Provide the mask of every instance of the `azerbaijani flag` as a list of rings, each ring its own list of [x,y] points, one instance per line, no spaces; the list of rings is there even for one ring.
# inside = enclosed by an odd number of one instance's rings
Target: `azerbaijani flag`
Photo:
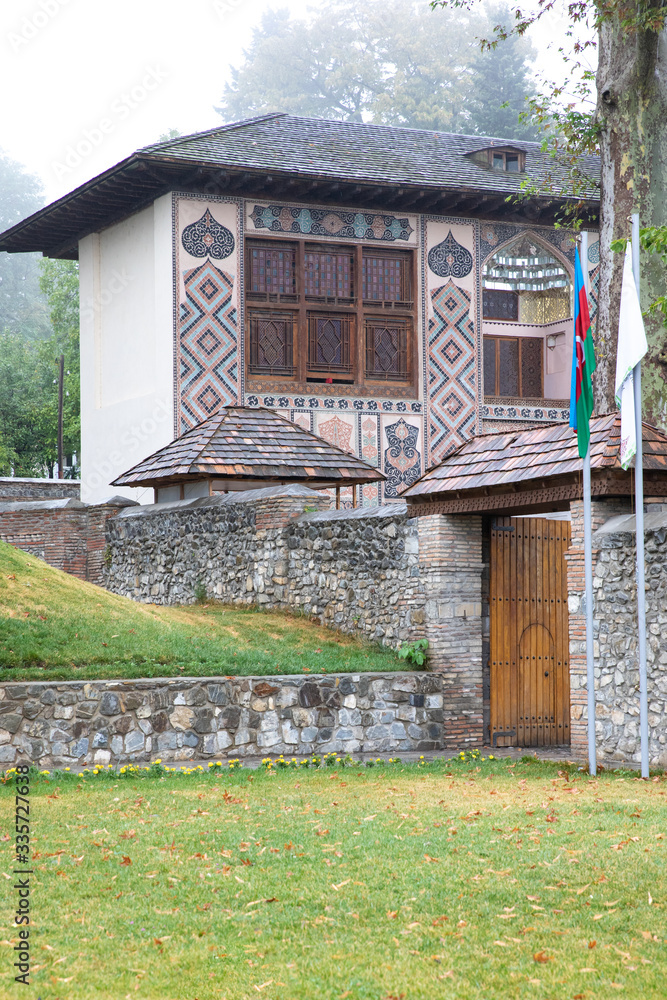
[[[582,269],[578,249],[575,253],[574,331],[573,355],[571,381],[570,414],[570,425],[577,433],[579,457],[584,458],[587,452],[590,438],[589,420],[593,410],[592,374],[596,368],[595,356],[588,305]]]

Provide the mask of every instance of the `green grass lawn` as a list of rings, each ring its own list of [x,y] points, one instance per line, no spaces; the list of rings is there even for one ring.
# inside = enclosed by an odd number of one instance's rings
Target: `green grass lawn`
[[[405,670],[405,665],[394,652],[360,641],[297,616],[242,607],[229,607],[218,604],[163,607],[136,603],[57,570],[25,552],[0,541],[0,684],[3,680],[92,679],[185,675],[274,674]]]
[[[629,774],[591,777],[569,766],[482,760],[425,765],[340,766],[311,770],[150,776],[44,776],[33,781],[31,808],[33,842],[32,911],[33,983],[29,991],[12,983],[9,956],[16,937],[8,901],[2,907],[0,996],[63,1000],[257,1000],[507,1000],[594,1000],[666,997],[666,776],[645,782]],[[0,871],[13,878],[12,782],[0,789],[4,827]]]

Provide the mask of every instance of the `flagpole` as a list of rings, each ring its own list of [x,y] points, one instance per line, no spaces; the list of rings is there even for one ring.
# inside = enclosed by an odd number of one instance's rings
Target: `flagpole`
[[[641,773],[643,778],[649,778],[649,744],[648,721],[646,631],[644,524],[642,400],[641,389],[641,361],[633,368],[633,382],[636,440],[635,471],[636,570],[638,633],[640,723]],[[638,299],[640,294],[639,239],[639,213],[632,213],[632,261],[633,273]]]
[[[589,441],[583,465],[584,545],[585,593],[586,643],[588,729],[589,773],[595,777],[597,768],[596,751],[596,709],[594,663],[593,608],[591,487],[590,441]],[[580,250],[585,291],[588,295],[588,232],[582,231]]]

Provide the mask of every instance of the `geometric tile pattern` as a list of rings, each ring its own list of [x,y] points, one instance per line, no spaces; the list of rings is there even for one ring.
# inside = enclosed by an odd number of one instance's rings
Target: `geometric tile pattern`
[[[222,405],[235,405],[239,402],[238,363],[238,329],[236,309],[232,305],[234,278],[217,268],[208,259],[204,264],[184,272],[185,302],[181,303],[179,333],[179,434],[183,433],[209,417]]]
[[[595,336],[597,321],[599,287],[600,271],[600,266],[599,264],[589,271],[588,279],[589,289],[589,312],[593,336]],[[600,246],[596,242],[595,246]]]
[[[463,442],[474,436],[476,415],[476,358],[474,326],[470,316],[470,294],[450,281],[445,285],[431,291],[433,318],[429,319],[428,346],[429,452],[429,466],[438,463]]]

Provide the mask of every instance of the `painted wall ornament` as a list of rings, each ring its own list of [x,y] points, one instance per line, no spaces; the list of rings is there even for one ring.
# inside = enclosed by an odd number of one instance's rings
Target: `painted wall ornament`
[[[342,210],[293,207],[275,204],[263,205],[256,204],[250,216],[255,230],[268,230],[272,232],[295,233],[313,236],[333,237],[345,239],[364,239],[384,242],[407,241],[414,231],[408,218],[399,218],[389,215]]]
[[[198,221],[184,227],[181,239],[183,247],[187,253],[196,258],[209,257],[218,260],[225,259],[231,255],[235,247],[234,237],[230,230],[216,221],[207,208],[204,214]]]
[[[444,278],[450,277],[459,278],[465,277],[471,272],[473,264],[472,255],[467,249],[457,242],[450,230],[445,240],[430,249],[428,256],[428,264],[431,271],[438,276]]]
[[[387,477],[384,489],[386,497],[398,497],[402,489],[410,485],[419,477],[421,470],[421,456],[417,448],[419,433],[419,428],[409,424],[401,417],[397,422],[386,427],[385,432],[388,445],[384,452],[384,472]]]

